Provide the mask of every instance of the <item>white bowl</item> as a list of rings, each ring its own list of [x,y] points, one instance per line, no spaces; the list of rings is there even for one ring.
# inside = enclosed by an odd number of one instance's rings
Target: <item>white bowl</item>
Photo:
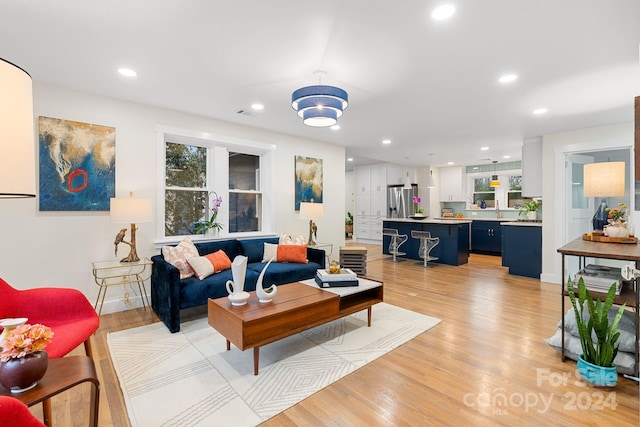
[[[26,323],[28,319],[26,318],[7,318],[3,319],[0,319],[0,326],[1,326],[6,329],[10,329],[15,328]]]

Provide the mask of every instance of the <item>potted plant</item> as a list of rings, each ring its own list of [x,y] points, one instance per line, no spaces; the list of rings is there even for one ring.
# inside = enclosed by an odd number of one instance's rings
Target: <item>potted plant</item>
[[[620,335],[618,325],[624,311],[626,304],[621,305],[611,323],[607,317],[615,299],[615,283],[611,285],[605,299],[604,303],[599,299],[594,301],[589,291],[585,286],[582,276],[578,282],[577,295],[570,277],[567,284],[568,293],[572,304],[578,329],[582,352],[578,359],[578,373],[588,382],[598,386],[613,386],[617,384],[617,372],[614,361],[618,351],[618,339]]]
[[[414,196],[413,195],[412,200],[415,206],[415,215],[418,216],[422,216],[424,213],[424,209],[420,207],[421,198],[417,196]]]
[[[347,217],[345,220],[345,236],[349,237],[348,236],[349,234],[353,234],[353,216],[351,212],[347,212]]]
[[[8,332],[0,344],[0,383],[14,393],[19,393],[33,388],[44,375],[48,366],[48,356],[44,348],[52,341],[53,333],[49,327],[39,324],[23,324]]]
[[[209,196],[213,195],[214,197],[212,200],[211,211],[211,215],[208,220],[198,223],[196,227],[196,233],[201,234],[199,233],[206,234],[210,230],[216,235],[223,227],[223,225],[217,222],[217,215],[222,203],[222,197],[219,197],[216,192],[210,192]]]
[[[541,202],[539,202],[535,200],[531,200],[523,205],[519,208],[519,215],[521,215],[526,212],[528,219],[535,220],[537,216],[537,209],[541,206]]]

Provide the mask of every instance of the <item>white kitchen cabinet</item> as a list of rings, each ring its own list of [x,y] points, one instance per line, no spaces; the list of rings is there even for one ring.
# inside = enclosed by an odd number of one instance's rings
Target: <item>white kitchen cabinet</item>
[[[362,240],[382,240],[382,223],[381,218],[386,217],[386,204],[387,166],[373,165],[364,165],[356,168],[356,182],[357,186],[356,201],[356,214],[354,232],[354,238]]]
[[[356,197],[356,215],[363,216],[367,216],[371,215],[371,198],[370,194],[358,194]]]
[[[466,201],[465,186],[465,172],[463,167],[449,167],[440,169],[440,180],[439,184],[440,188],[440,202],[457,201]]]
[[[395,165],[389,165],[387,168],[387,185],[401,184],[405,183],[404,182],[404,178],[406,175],[406,167]]]
[[[530,140],[525,140],[522,149],[522,196],[527,197],[540,197],[542,194],[542,139],[532,139]]]

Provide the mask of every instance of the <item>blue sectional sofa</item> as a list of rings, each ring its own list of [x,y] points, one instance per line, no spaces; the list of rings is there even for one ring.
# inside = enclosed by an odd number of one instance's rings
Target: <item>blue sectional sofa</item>
[[[220,298],[228,295],[225,285],[228,280],[232,280],[231,269],[219,272],[200,280],[195,277],[191,277],[181,280],[178,269],[166,261],[161,254],[152,257],[151,296],[152,308],[172,333],[180,331],[180,310],[191,307],[207,304],[208,298]],[[266,264],[262,262],[264,243],[278,243],[278,237],[271,238],[235,239],[198,243],[194,243],[201,257],[222,249],[232,261],[238,255],[243,255],[248,257],[244,291],[254,291],[258,277]],[[282,263],[272,262],[265,273],[263,286],[278,285],[313,278],[317,270],[325,267],[325,252],[319,249],[307,248],[308,263]]]

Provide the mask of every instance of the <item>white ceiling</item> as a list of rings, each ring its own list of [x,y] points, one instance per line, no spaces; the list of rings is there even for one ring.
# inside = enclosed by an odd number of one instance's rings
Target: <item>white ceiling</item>
[[[238,123],[346,146],[347,155],[361,162],[375,160],[415,166],[487,163],[507,155],[518,161],[523,139],[564,131],[633,120],[633,98],[640,94],[640,0],[451,0],[458,10],[449,21],[432,21],[430,11],[443,1],[326,0],[319,2],[292,0],[119,0],[99,1],[1,0],[0,57],[21,66],[31,74],[35,83],[49,84]],[[290,106],[290,93],[300,87],[319,83],[313,72],[320,69],[328,73],[321,83],[339,86],[348,91],[351,103],[340,120],[341,130],[305,127]],[[265,105],[264,112],[251,116],[238,114],[237,110],[248,110],[255,101]],[[137,79],[122,78],[115,70],[122,66],[137,70]],[[516,72],[519,80],[509,85],[498,84],[499,75]],[[550,112],[534,117],[532,110],[545,106]],[[389,146],[380,144],[385,137],[393,141]]]

